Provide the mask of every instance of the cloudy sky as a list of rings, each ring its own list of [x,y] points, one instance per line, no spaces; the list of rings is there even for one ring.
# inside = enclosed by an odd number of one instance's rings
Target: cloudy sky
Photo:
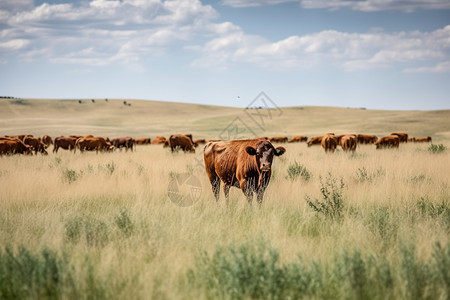
[[[246,107],[262,90],[279,106],[314,105],[387,109],[450,109],[450,1],[446,0],[176,0],[169,1],[154,0],[0,0],[0,96],[44,98],[113,98],[148,99]]]

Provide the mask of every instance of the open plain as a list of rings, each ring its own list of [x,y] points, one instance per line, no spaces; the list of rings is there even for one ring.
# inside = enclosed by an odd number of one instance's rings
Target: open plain
[[[450,150],[450,111],[382,111],[348,108],[314,107],[294,107],[259,110],[151,101],[123,100],[104,99],[74,100],[4,99],[0,101],[0,135],[28,134],[57,136],[74,134],[116,137],[122,136],[143,137],[167,136],[173,133],[192,133],[195,138],[222,138],[226,136],[321,135],[327,132],[387,135],[394,131],[404,131],[413,136],[432,136],[434,144],[442,144],[442,151],[434,151],[430,143],[402,143],[398,149],[376,150],[374,145],[359,145],[355,153],[345,153],[339,149],[334,153],[325,153],[320,146],[307,147],[306,143],[280,144],[287,149],[285,154],[274,159],[273,174],[262,205],[248,204],[240,190],[232,188],[228,202],[222,194],[217,204],[203,166],[202,145],[193,153],[172,152],[160,145],[138,145],[134,151],[116,151],[109,153],[75,153],[63,150],[47,155],[15,155],[0,157],[0,299],[332,299],[449,299],[450,292]]]

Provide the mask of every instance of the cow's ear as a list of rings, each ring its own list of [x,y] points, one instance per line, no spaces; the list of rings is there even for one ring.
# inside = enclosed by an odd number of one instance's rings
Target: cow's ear
[[[256,155],[257,152],[255,148],[249,146],[249,147],[246,148],[246,152],[250,155]]]
[[[278,156],[279,156],[285,153],[286,151],[287,150],[283,147],[277,147],[275,150],[275,155]]]

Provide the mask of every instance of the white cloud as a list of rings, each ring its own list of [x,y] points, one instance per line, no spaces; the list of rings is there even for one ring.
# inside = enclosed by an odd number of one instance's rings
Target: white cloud
[[[197,47],[196,50],[201,52],[202,57],[194,61],[192,65],[196,67],[217,67],[223,69],[237,63],[251,63],[264,68],[275,69],[304,69],[316,67],[329,66],[340,68],[350,71],[364,69],[389,68],[396,67],[407,68],[418,62],[450,60],[450,25],[441,29],[430,32],[419,32],[415,31],[409,32],[387,33],[380,32],[366,33],[349,33],[330,30],[302,36],[292,36],[276,42],[271,42],[260,37],[248,35],[241,31],[221,36],[210,41],[202,47]]]
[[[29,41],[22,39],[13,39],[15,40],[11,40],[1,43],[0,44],[0,49],[7,50],[18,50],[25,47],[29,44]]]
[[[233,7],[249,7],[269,5],[273,5],[290,2],[298,2],[303,8],[312,9],[335,9],[348,8],[353,10],[370,12],[368,11],[390,11],[394,10],[410,12],[418,10],[427,10],[450,9],[450,2],[447,0],[406,0],[402,1],[394,0],[362,0],[358,1],[352,0],[260,0],[262,1],[254,0],[223,0],[221,4]]]
[[[446,0],[406,0],[402,1],[394,0],[371,0],[359,1],[337,0],[302,0],[302,7],[307,8],[323,8],[330,9],[349,8],[354,10],[370,12],[371,11],[389,11],[394,10],[410,12],[418,10],[450,9],[450,2]]]
[[[58,4],[51,4],[45,3],[32,9],[16,11],[12,10],[0,10],[0,42],[3,49],[15,47],[16,52],[9,51],[0,53],[1,60],[6,61],[13,55],[28,61],[39,59],[47,59],[54,62],[61,62],[102,65],[117,62],[127,63],[131,61],[138,61],[146,56],[159,55],[164,52],[165,47],[190,40],[199,35],[207,35],[234,30],[232,23],[217,24],[212,21],[218,16],[216,11],[209,5],[204,5],[198,0],[174,0],[170,1],[154,0],[95,0],[87,2]],[[19,45],[19,41],[28,41]]]
[[[445,73],[450,72],[450,61],[445,61],[440,63],[439,63],[434,66],[430,66],[414,68],[408,68],[403,71],[406,73]]]
[[[299,0],[223,0],[220,2],[224,5],[238,8],[239,7],[253,7],[269,5],[274,5],[282,3],[291,2],[299,2]]]
[[[191,63],[193,67],[226,69],[237,64],[248,64],[263,68],[278,70],[302,69],[325,66],[353,70],[397,67],[415,72],[418,63],[431,65],[434,69],[447,70],[438,64],[450,60],[450,25],[431,32],[412,31],[408,32],[387,33],[380,30],[366,33],[352,33],[329,30],[300,36],[296,35],[277,41],[270,41],[261,36],[247,34],[238,26],[230,22],[216,23],[218,13],[210,6],[204,5],[198,0],[175,0],[171,1],[153,0],[96,0],[77,4],[43,4],[32,9],[17,11],[0,11],[0,61],[4,62],[14,57],[27,61],[42,59],[53,62],[95,65],[106,65],[118,63],[138,65],[149,56],[162,56],[168,48],[190,50],[200,56]],[[266,0],[266,4],[279,2],[283,0]],[[318,1],[322,3],[344,3],[337,1]]]

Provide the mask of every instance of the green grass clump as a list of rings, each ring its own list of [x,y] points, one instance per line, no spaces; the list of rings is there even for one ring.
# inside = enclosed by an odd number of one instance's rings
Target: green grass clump
[[[202,290],[208,299],[399,299],[448,299],[450,287],[450,245],[443,247],[438,243],[434,248],[432,257],[428,259],[419,259],[414,246],[400,246],[397,256],[391,261],[382,256],[371,254],[364,255],[357,248],[351,251],[345,250],[335,255],[333,259],[326,261],[306,261],[300,257],[291,262],[281,263],[280,252],[265,242],[247,243],[217,248],[211,256],[204,252],[196,258],[194,267],[189,270],[187,274],[190,286]]]
[[[60,299],[66,292],[73,293],[76,291],[73,282],[73,272],[67,260],[51,250],[45,249],[38,253],[33,253],[21,246],[17,252],[8,247],[4,249],[0,249],[0,299]]]
[[[286,178],[292,180],[292,181],[298,179],[296,178],[301,178],[305,181],[309,181],[310,180],[312,175],[310,171],[305,167],[299,163],[298,162],[294,162],[294,163],[289,165],[287,171],[288,174]]]
[[[432,144],[428,147],[428,151],[432,153],[439,153],[443,152],[447,150],[447,146],[446,148],[443,144]]]
[[[343,190],[344,186],[345,186],[342,178],[338,181],[337,179],[333,178],[331,174],[329,174],[324,183],[320,177],[320,185],[321,199],[317,199],[313,200],[307,195],[305,197],[307,204],[318,214],[330,219],[335,220],[342,220],[343,216],[344,203]]]

